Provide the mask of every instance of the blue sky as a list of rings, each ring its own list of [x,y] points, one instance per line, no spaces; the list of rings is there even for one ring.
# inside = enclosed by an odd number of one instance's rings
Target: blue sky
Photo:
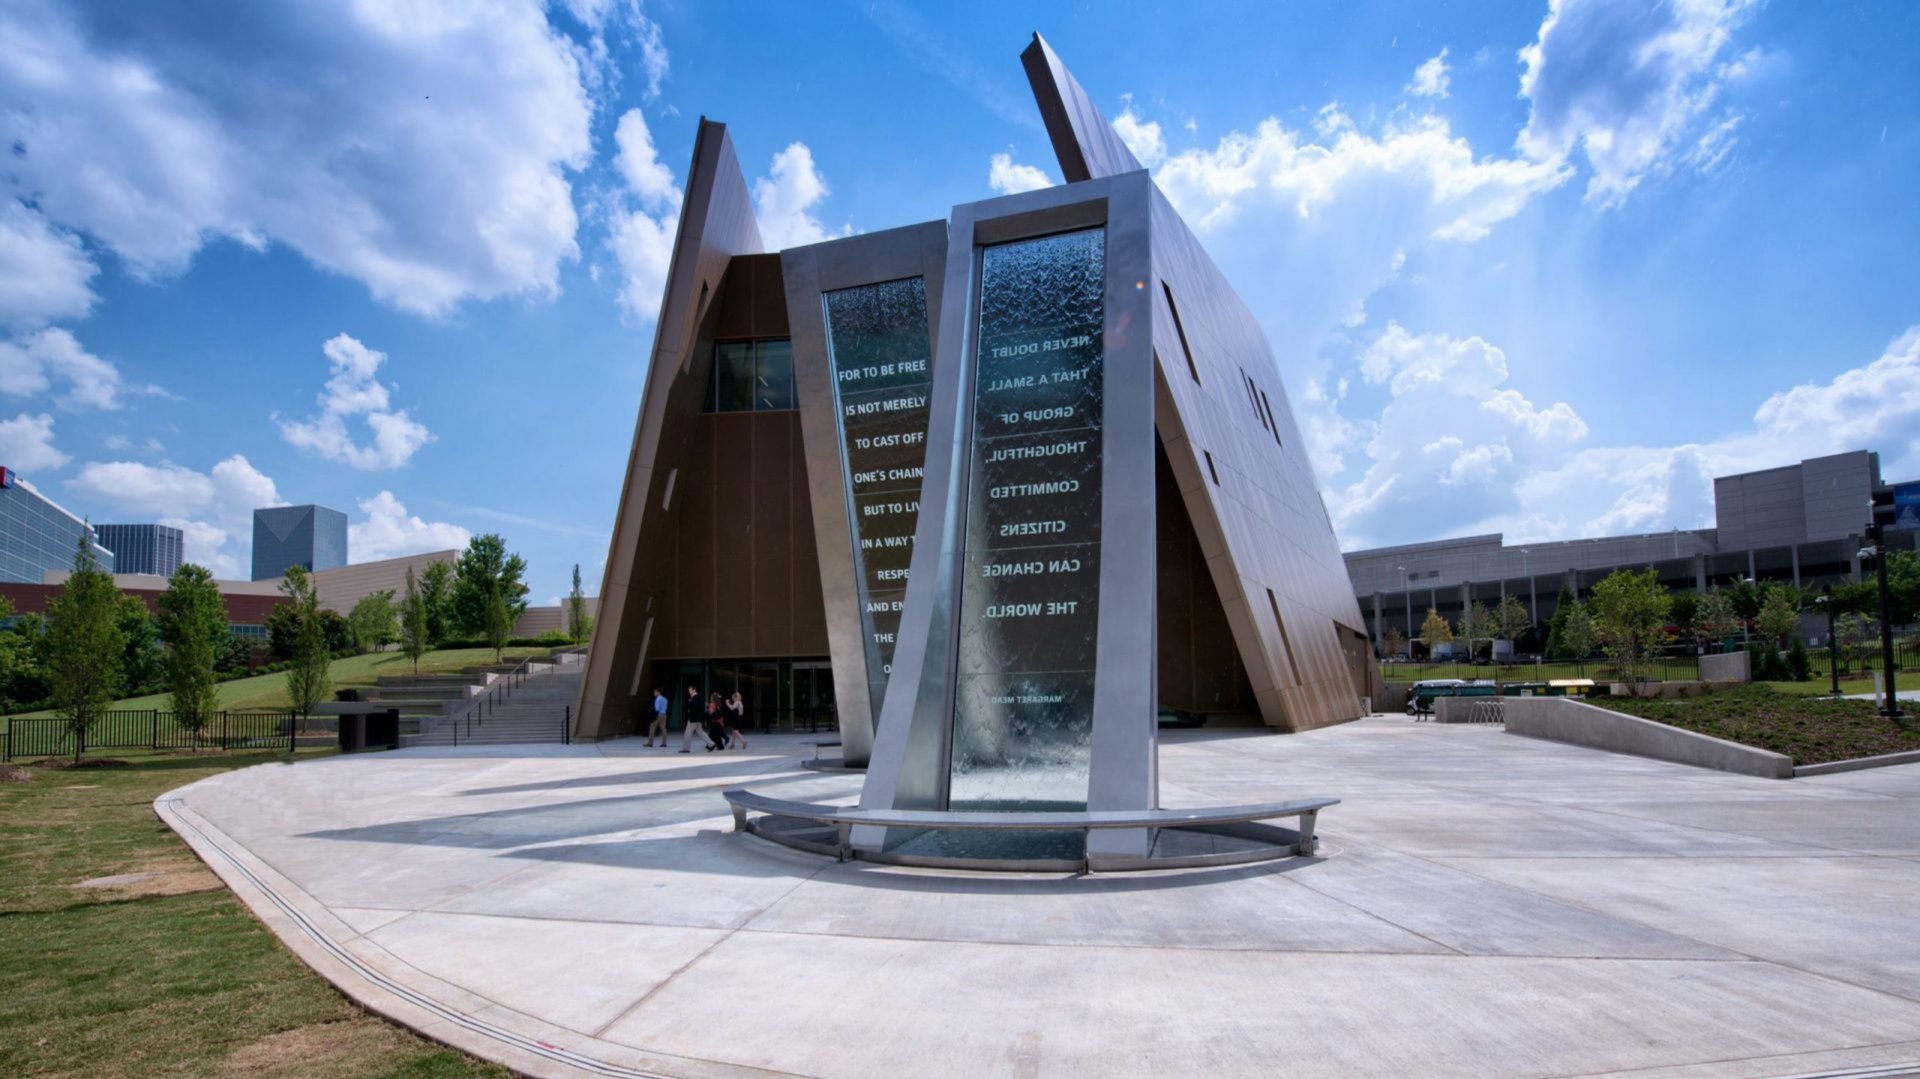
[[[634,421],[673,224],[698,116],[727,121],[775,246],[944,217],[950,205],[1059,179],[1016,57],[1034,29],[1046,35],[1147,164],[1265,324],[1346,548],[1491,530],[1524,540],[1709,524],[1711,476],[1860,447],[1880,450],[1890,479],[1920,477],[1920,212],[1912,195],[1920,169],[1920,8],[1905,3],[1599,2],[1088,5],[717,4],[610,0],[162,5],[0,0],[0,460],[94,521],[177,519],[189,528],[189,557],[243,575],[255,505],[316,501],[349,512],[356,560],[459,545],[470,532],[499,531],[530,561],[536,600],[559,596],[576,561],[595,591]]]

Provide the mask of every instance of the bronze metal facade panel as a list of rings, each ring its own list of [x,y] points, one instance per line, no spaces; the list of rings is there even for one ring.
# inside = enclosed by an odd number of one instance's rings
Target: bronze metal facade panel
[[[1069,183],[1139,171],[1143,167],[1048,44],[1037,33],[1021,58],[1065,180]]]
[[[1255,319],[1157,188],[1153,197],[1154,334],[1159,370],[1156,424],[1262,717],[1271,726],[1297,731],[1355,718],[1363,713],[1347,641],[1364,625],[1301,438],[1278,378],[1278,368]]]
[[[667,591],[686,580],[673,512],[686,506],[677,488],[670,504],[665,498],[670,484],[677,487],[679,472],[694,465],[706,426],[701,409],[708,363],[702,362],[702,329],[710,338],[716,313],[711,308],[732,258],[762,251],[751,199],[724,125],[703,120],[697,137],[662,306],[600,594],[602,604],[582,686],[574,733],[589,739],[626,732],[652,688],[643,684],[649,656],[641,655],[643,637],[652,650],[669,636],[680,649],[704,644],[691,635],[657,631],[647,638],[648,620],[661,618],[660,604],[682,598]]]

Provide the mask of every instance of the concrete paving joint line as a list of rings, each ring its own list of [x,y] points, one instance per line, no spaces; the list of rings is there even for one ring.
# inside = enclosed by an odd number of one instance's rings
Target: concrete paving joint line
[[[244,879],[329,956],[375,986],[451,1024],[515,1050],[590,1073],[624,1079],[674,1079],[666,1073],[632,1069],[523,1036],[459,1012],[390,979],[340,946],[225,847],[220,841],[181,812],[181,799],[167,794],[155,802],[156,813],[178,833],[200,841],[194,848],[212,850],[220,856],[225,866]],[[415,1030],[431,1040],[444,1041],[425,1032]]]

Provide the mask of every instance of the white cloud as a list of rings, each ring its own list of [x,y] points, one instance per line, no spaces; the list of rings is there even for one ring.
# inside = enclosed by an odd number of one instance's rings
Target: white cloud
[[[472,534],[460,526],[444,522],[429,522],[407,513],[406,508],[390,491],[383,490],[373,497],[359,502],[358,507],[367,519],[349,524],[349,548],[356,562],[372,561],[434,551],[465,548]]]
[[[1316,115],[1312,131],[1298,130],[1271,116],[1249,133],[1234,131],[1207,147],[1173,153],[1155,170],[1158,183],[1262,320],[1278,356],[1311,358],[1342,325],[1355,326],[1365,317],[1365,299],[1399,274],[1410,253],[1432,245],[1473,243],[1573,174],[1563,163],[1478,155],[1465,137],[1454,135],[1446,119],[1435,114],[1386,124],[1365,132],[1335,104]]]
[[[23,413],[13,419],[0,422],[0,464],[30,474],[38,471],[58,469],[70,461],[71,457],[53,446],[53,417],[45,413],[35,414]]]
[[[56,381],[64,387],[57,401],[62,407],[117,409],[122,388],[120,373],[111,363],[88,352],[69,331],[58,327],[40,330],[15,341],[0,341],[0,393],[21,397],[37,395],[50,389]],[[166,392],[156,387],[142,387],[139,392]]]
[[[1443,47],[1439,53],[1416,67],[1412,81],[1406,88],[1406,92],[1415,96],[1444,99],[1449,96],[1450,72],[1446,60],[1448,49]]]
[[[161,5],[116,5],[114,18],[87,19],[54,4],[14,4],[0,11],[0,95],[0,139],[19,148],[9,160],[6,183],[59,229],[85,234],[120,256],[134,272],[151,276],[178,272],[207,241],[223,237],[256,247],[283,242],[326,269],[360,280],[381,300],[407,310],[438,315],[465,299],[555,292],[560,263],[576,257],[576,215],[568,174],[591,160],[589,80],[580,51],[550,26],[537,0],[446,6],[299,1],[276,7],[270,32],[256,19],[188,19]],[[69,265],[66,307],[74,306]]]
[[[1858,449],[1878,449],[1888,479],[1920,474],[1920,325],[1908,328],[1868,364],[1773,394],[1757,408],[1749,425],[1703,441],[1664,446],[1633,445],[1580,448],[1587,426],[1565,402],[1541,408],[1508,387],[1505,353],[1479,338],[1416,335],[1392,325],[1360,355],[1361,376],[1391,393],[1389,404],[1372,423],[1349,419],[1308,395],[1308,416],[1328,416],[1349,429],[1331,440],[1305,423],[1309,439],[1317,441],[1315,463],[1324,478],[1338,475],[1360,445],[1350,429],[1365,430],[1366,469],[1360,479],[1329,493],[1330,509],[1347,548],[1483,532],[1504,532],[1511,543],[1712,526],[1712,478]]]
[[[850,234],[850,226],[837,233],[829,232],[811,211],[830,193],[824,177],[816,168],[811,151],[805,144],[795,141],[774,156],[770,166],[770,176],[755,180],[753,191],[759,230],[769,250],[777,251]]]
[[[636,319],[651,320],[657,315],[670,265],[673,239],[683,195],[670,169],[660,161],[642,112],[634,108],[622,115],[616,130],[616,170],[624,180],[624,193],[615,196],[609,213],[609,245],[621,267],[623,279],[620,295],[622,306]]]
[[[1167,150],[1160,123],[1142,121],[1128,100],[1125,108],[1110,124],[1142,165],[1150,169],[1156,166],[1166,158]]]
[[[1003,195],[1020,193],[1054,186],[1054,181],[1040,168],[1023,164],[1016,164],[1009,153],[994,153],[990,160],[989,183],[992,190]]]
[[[97,268],[76,236],[55,228],[43,215],[16,200],[0,195],[0,325],[24,331],[58,320],[84,317],[97,298],[88,285]]]
[[[1536,161],[1564,161],[1578,148],[1592,171],[1585,198],[1600,207],[1618,206],[1647,178],[1684,163],[1701,118],[1716,104],[1727,81],[1745,78],[1765,54],[1750,52],[1725,65],[1717,60],[1758,0],[1681,0],[1651,5],[1592,0],[1553,0],[1535,41],[1521,50],[1521,94],[1530,100],[1530,117],[1517,142],[1521,150]],[[1707,168],[1725,156],[1725,149],[1704,155]],[[1736,114],[1719,121],[1729,137]]]
[[[215,498],[215,485],[207,474],[172,464],[153,465],[134,461],[91,462],[83,466],[73,482],[75,486],[127,512],[149,514],[172,513],[194,513],[210,508]]]
[[[390,388],[376,379],[379,368],[387,356],[342,333],[324,343],[323,351],[330,361],[332,374],[318,398],[322,412],[306,421],[279,423],[284,440],[297,447],[312,450],[323,457],[367,471],[402,467],[433,437],[427,428],[411,419],[407,411],[390,408]],[[373,437],[369,445],[360,445],[347,430],[347,420],[362,415]]]
[[[272,479],[257,470],[244,456],[236,454],[220,461],[205,473],[167,462],[152,464],[130,461],[90,462],[84,465],[69,485],[86,497],[99,500],[118,513],[153,517],[185,531],[185,559],[208,567],[219,577],[245,579],[250,567],[251,526],[253,509],[285,504]]]

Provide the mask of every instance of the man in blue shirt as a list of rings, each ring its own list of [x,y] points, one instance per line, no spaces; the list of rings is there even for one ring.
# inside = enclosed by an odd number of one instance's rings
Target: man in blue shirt
[[[657,687],[653,692],[653,717],[648,728],[646,746],[651,747],[656,733],[660,739],[661,748],[667,747],[667,720],[669,703],[663,691]]]

